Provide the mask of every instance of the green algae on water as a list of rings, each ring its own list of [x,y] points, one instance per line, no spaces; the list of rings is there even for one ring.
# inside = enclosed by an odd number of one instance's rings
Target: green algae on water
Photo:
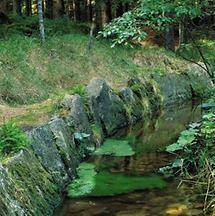
[[[95,180],[94,178],[96,174],[95,167],[95,165],[90,163],[81,163],[77,170],[78,176],[79,178],[74,180],[67,188],[68,194],[71,197],[80,197],[90,193],[93,189],[95,186]]]
[[[87,163],[83,163],[78,169],[78,174],[79,178],[71,183],[68,188],[68,193],[69,197],[74,198],[90,196],[100,197],[105,196],[112,196],[131,192],[136,190],[155,189],[160,189],[166,186],[166,182],[160,177],[155,175],[151,176],[130,176],[120,173],[112,173],[105,171],[103,171],[96,173],[94,164]]]
[[[135,154],[135,153],[132,148],[129,144],[129,141],[125,140],[111,139],[107,139],[101,147],[97,149],[94,153],[94,155],[108,155],[121,157],[126,156],[131,156]]]
[[[93,196],[112,196],[131,192],[136,190],[155,189],[160,189],[165,187],[166,186],[166,182],[160,177],[155,175],[153,176],[130,176],[122,174],[121,173],[115,174],[105,171],[98,173],[95,177],[95,183],[96,181],[95,187],[91,193],[88,195]]]

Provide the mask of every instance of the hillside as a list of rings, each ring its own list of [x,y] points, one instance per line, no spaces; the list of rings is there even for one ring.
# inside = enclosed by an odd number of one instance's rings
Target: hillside
[[[92,49],[87,51],[89,40],[88,32],[89,28],[86,24],[75,24],[63,19],[52,21],[49,20],[46,24],[49,31],[46,43],[41,45],[37,35],[37,31],[33,32],[34,26],[37,26],[37,20],[33,18],[28,21],[20,19],[15,25],[8,29],[7,33],[0,41],[1,52],[0,53],[0,97],[1,109],[0,116],[1,122],[18,115],[18,122],[26,121],[29,122],[38,122],[46,120],[48,117],[47,113],[51,112],[56,101],[67,93],[79,93],[83,90],[83,86],[88,83],[91,78],[95,77],[102,78],[106,80],[115,88],[125,85],[129,77],[140,76],[144,76],[149,73],[157,73],[161,74],[170,73],[179,73],[185,71],[188,63],[178,57],[174,54],[158,47],[148,45],[143,48],[139,47],[124,47],[110,48],[111,42],[105,40],[94,38]],[[31,36],[26,34],[31,31]],[[24,113],[24,117],[20,118]]]

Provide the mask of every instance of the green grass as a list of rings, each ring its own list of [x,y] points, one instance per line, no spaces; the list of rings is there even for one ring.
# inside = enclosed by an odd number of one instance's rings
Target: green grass
[[[137,47],[133,49],[124,47],[110,48],[110,42],[105,40],[100,40],[94,39],[93,44],[93,48],[90,53],[86,54],[86,50],[89,38],[87,33],[89,28],[87,24],[75,24],[65,19],[50,21],[46,21],[47,42],[42,46],[40,43],[38,35],[37,17],[31,18],[19,18],[5,30],[4,28],[0,29],[0,33],[4,33],[0,40],[0,90],[1,94],[0,101],[15,105],[20,104],[30,104],[42,101],[50,97],[50,95],[58,95],[60,91],[68,92],[77,85],[86,85],[92,77],[97,77],[105,79],[111,83],[114,87],[125,85],[128,78],[138,74],[143,75],[148,72],[153,73],[163,73],[175,71],[179,71],[183,68],[184,62],[176,57],[172,54],[160,48],[155,48],[147,47],[143,49]]]

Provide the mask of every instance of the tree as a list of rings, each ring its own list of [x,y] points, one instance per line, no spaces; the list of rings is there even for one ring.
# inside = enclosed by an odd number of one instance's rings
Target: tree
[[[6,13],[6,11],[7,5],[6,0],[0,0],[0,12],[5,13]]]
[[[53,17],[53,0],[45,0],[46,5],[45,10],[45,17],[49,18],[50,19],[54,18]]]
[[[45,33],[44,26],[43,11],[42,0],[37,0],[38,6],[39,23],[40,35],[42,43],[45,42]]]
[[[26,8],[26,16],[31,16],[32,14],[32,1],[30,0],[25,0]]]
[[[143,27],[145,26],[156,29],[164,33],[165,37],[165,47],[170,50],[175,51],[174,30],[176,25],[178,28],[180,45],[184,43],[185,39],[185,31],[190,32],[186,25],[196,18],[200,18],[209,15],[210,13],[214,13],[214,4],[212,1],[204,0],[203,1],[197,0],[174,0],[170,1],[162,0],[141,0],[136,8],[133,10],[123,14],[122,16],[118,18],[113,20],[110,24],[108,24],[100,34],[101,35],[106,38],[112,38],[113,42],[113,46],[120,44],[126,44],[143,40],[147,36],[147,32],[143,31]],[[207,60],[205,56],[200,47],[195,41],[195,40],[190,33],[191,43],[194,48],[195,47],[201,57],[202,62],[204,63],[204,67],[199,64],[191,59],[186,59],[193,62],[204,68],[212,80],[215,83],[214,65]]]
[[[183,24],[183,32],[181,26],[181,31],[180,36],[182,40],[184,37],[185,24],[184,26],[185,19],[188,23],[189,20],[203,15],[205,6],[207,5],[207,1],[203,1],[183,0],[184,1],[176,0],[171,1],[161,0],[141,0],[135,9],[124,14],[120,17],[114,20],[113,22],[106,26],[102,34],[105,37],[114,37],[114,44],[120,44],[127,43],[132,41],[141,40],[148,34],[142,30],[144,26],[156,29],[163,32],[166,32],[167,44],[174,42],[173,33],[173,26],[177,25],[178,26]],[[170,46],[166,46],[172,49],[172,44]]]
[[[22,14],[22,0],[13,0],[13,10],[14,14],[21,16]]]

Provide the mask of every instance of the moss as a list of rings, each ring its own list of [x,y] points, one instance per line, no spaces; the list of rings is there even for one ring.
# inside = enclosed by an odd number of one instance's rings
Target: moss
[[[100,127],[96,124],[92,124],[91,126],[93,139],[96,143],[98,146],[102,143],[103,137],[103,132],[101,127]]]
[[[18,200],[21,204],[23,206],[28,210],[28,215],[36,215],[40,216],[47,215],[52,215],[53,207],[57,205],[59,201],[58,188],[53,182],[52,178],[41,166],[38,161],[33,154],[29,151],[25,151],[16,156],[10,160],[5,165],[8,169],[11,178],[12,178],[16,185],[15,188],[18,190],[13,194],[16,200]]]
[[[17,125],[22,126],[27,125],[36,126],[47,121],[53,114],[57,112],[54,101],[50,99],[40,104],[37,104],[31,105],[27,107],[20,107],[23,109],[23,113],[17,116],[12,117],[12,119]]]
[[[131,146],[130,146],[128,141],[126,140],[108,139],[107,139],[101,147],[97,149],[94,153],[94,155],[104,155],[121,156],[131,156],[135,154],[135,152],[133,151]]]
[[[158,188],[162,188],[166,186],[166,182],[158,176],[130,176],[122,174],[116,173],[115,174],[105,171],[101,171],[97,173],[95,171],[95,164],[85,163],[79,167],[78,171],[79,179],[73,182],[68,188],[68,194],[71,198],[83,196],[112,196],[125,193],[131,192],[137,190],[153,189]]]
[[[82,163],[77,170],[79,178],[74,180],[67,188],[68,194],[71,197],[78,197],[83,196],[90,193],[93,189],[95,186],[94,178],[96,174],[95,170],[95,166],[94,164],[86,163]]]
[[[71,89],[69,93],[72,94],[79,94],[82,98],[86,98],[87,94],[86,87],[83,85],[77,85],[75,86]]]
[[[113,196],[119,194],[131,192],[137,190],[153,189],[158,188],[160,189],[166,186],[166,185],[165,181],[160,178],[162,177],[156,176],[129,176],[122,174],[115,174],[107,172],[99,172],[95,177],[95,179],[96,185],[94,189],[90,194],[90,196]]]
[[[129,124],[132,124],[133,121],[132,116],[134,108],[134,105],[132,104],[126,104],[124,105],[126,112],[126,114]]]
[[[144,94],[143,90],[144,90],[142,83],[135,83],[135,84],[131,86],[131,90],[140,98],[142,98]]]

